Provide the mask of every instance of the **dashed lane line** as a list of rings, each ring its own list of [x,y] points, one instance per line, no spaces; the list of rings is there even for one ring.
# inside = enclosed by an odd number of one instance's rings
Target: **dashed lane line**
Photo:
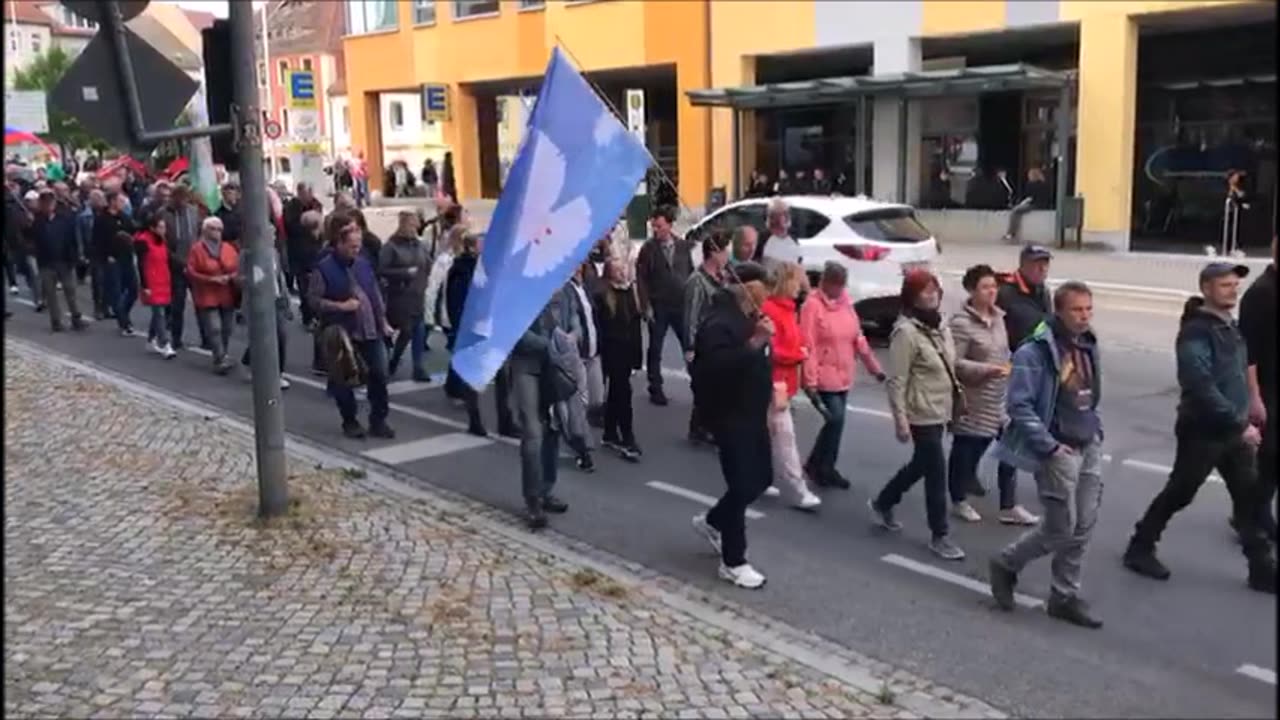
[[[486,446],[493,444],[493,440],[464,433],[448,433],[411,441],[377,448],[362,452],[363,456],[388,465],[399,465]]]
[[[921,562],[893,553],[880,557],[883,562],[972,591],[990,598],[990,588],[987,584],[960,574],[940,569],[929,564]],[[1014,593],[1015,604],[1025,608],[1032,609],[1041,608],[1045,601],[1019,593]]]
[[[1235,670],[1236,673],[1274,686],[1277,684],[1277,676],[1275,671],[1252,664],[1243,664]]]
[[[675,485],[659,481],[651,481],[646,483],[648,487],[693,501],[711,507],[717,503],[719,499]],[[765,517],[764,513],[748,508],[745,516],[750,519],[759,519]]]

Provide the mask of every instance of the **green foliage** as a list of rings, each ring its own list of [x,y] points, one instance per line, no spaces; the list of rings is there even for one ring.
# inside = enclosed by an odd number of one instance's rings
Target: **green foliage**
[[[54,46],[38,56],[24,68],[15,71],[13,78],[13,89],[18,90],[36,90],[51,93],[72,65],[73,60],[62,48]],[[101,152],[110,149],[110,145],[87,132],[75,118],[54,108],[49,107],[49,132],[42,135],[45,140],[66,150],[91,149]]]

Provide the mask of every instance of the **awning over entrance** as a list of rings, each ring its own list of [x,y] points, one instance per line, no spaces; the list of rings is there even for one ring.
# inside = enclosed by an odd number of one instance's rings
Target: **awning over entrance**
[[[849,76],[762,85],[695,90],[686,92],[694,106],[724,107],[742,110],[846,103],[861,98],[874,96],[908,98],[963,95],[1007,91],[1042,89],[1060,89],[1073,84],[1076,75],[1075,71],[1053,71],[1026,64],[1010,64],[943,70],[902,73],[878,76]]]

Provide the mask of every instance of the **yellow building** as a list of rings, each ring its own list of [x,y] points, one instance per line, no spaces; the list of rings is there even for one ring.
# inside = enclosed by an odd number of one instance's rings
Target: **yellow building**
[[[559,43],[618,107],[627,87],[646,90],[649,148],[678,179],[681,197],[689,206],[703,205],[710,187],[725,186],[736,197],[752,169],[769,174],[823,169],[850,190],[914,203],[986,208],[969,178],[1001,168],[1015,200],[1033,168],[1064,179],[1063,192],[1083,199],[1083,238],[1115,248],[1197,246],[1215,241],[1221,218],[1223,178],[1228,168],[1247,169],[1255,207],[1242,223],[1242,242],[1266,245],[1275,229],[1275,3],[1268,0],[603,0],[580,2],[561,0],[353,0],[348,3],[348,36],[344,42],[355,148],[378,148],[375,95],[444,84],[450,96],[442,133],[454,156],[461,198],[495,197],[500,184],[498,98],[532,93],[552,47]],[[1064,98],[1070,110],[1060,125],[1058,109]],[[1066,149],[1057,144],[1063,126],[1069,132]]]

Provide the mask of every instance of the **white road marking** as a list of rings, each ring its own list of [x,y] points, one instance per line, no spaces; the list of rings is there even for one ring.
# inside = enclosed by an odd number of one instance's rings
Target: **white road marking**
[[[448,433],[440,435],[366,451],[361,455],[386,464],[396,465],[454,453],[485,446],[493,444],[493,440],[464,433]]]
[[[432,374],[430,383],[424,383],[411,380],[401,380],[388,383],[387,389],[390,396],[396,396],[421,391],[434,389],[442,387],[444,374]]]
[[[974,579],[896,554],[888,554],[880,558],[883,562],[967,589],[983,595],[990,597],[990,589],[989,585]],[[1019,593],[1014,593],[1015,604],[1030,609],[1040,608],[1045,604],[1042,600]]]
[[[1251,664],[1244,664],[1237,668],[1235,672],[1250,678],[1272,685],[1277,685],[1277,677],[1275,671]]]
[[[1167,474],[1171,472],[1172,467],[1131,458],[1123,461],[1121,464],[1131,468],[1162,474]],[[1207,482],[1216,483],[1223,483],[1223,479],[1219,473],[1215,471],[1207,478]]]
[[[645,484],[649,487],[697,502],[711,508],[717,503],[718,499],[689,489],[659,481],[650,481]],[[748,508],[745,516],[750,519],[759,519],[765,517],[764,513]]]

